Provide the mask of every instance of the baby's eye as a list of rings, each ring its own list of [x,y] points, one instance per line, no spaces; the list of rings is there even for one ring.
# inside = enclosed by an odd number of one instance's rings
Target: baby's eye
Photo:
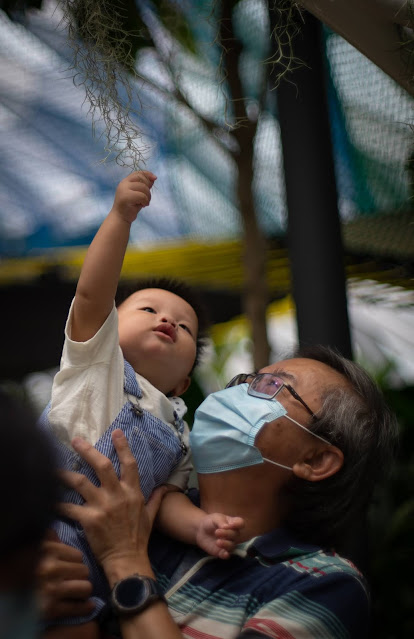
[[[191,330],[188,326],[183,324],[179,324],[180,327],[182,328],[191,335],[192,335],[192,331]]]
[[[150,313],[156,313],[156,311],[151,307],[144,307],[140,309],[140,310]]]

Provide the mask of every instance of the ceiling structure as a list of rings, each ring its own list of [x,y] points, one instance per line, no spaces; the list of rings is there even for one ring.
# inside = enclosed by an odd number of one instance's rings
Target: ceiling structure
[[[0,257],[23,257],[62,247],[87,245],[111,205],[116,184],[129,172],[109,160],[104,162],[103,124],[97,122],[94,138],[83,87],[73,82],[70,51],[58,2],[43,2],[41,11],[29,11],[22,22],[12,21],[0,10]],[[412,146],[413,99],[387,75],[339,36],[326,32],[326,53],[330,72],[328,88],[340,212],[344,224],[362,217],[374,217],[413,209],[410,198],[413,180]],[[164,93],[139,84],[135,87],[140,101],[140,125],[144,134],[143,147],[147,166],[159,176],[150,209],[142,215],[131,236],[132,245],[145,246],[179,238],[202,242],[235,239],[240,235],[240,221],[234,198],[234,166],[189,111],[168,99],[168,82],[150,50],[143,50],[137,60],[138,71],[156,78]],[[261,118],[255,142],[255,198],[259,222],[269,237],[283,237],[286,229],[286,213],[280,134],[274,105],[269,104]],[[218,90],[211,50],[211,30],[207,21],[203,24],[206,56],[201,60],[181,51],[179,63],[188,100],[213,118],[223,118],[224,99]],[[265,18],[264,3],[259,0],[239,2],[240,23],[245,30],[246,54],[244,62],[246,78],[251,77],[251,70],[262,63],[255,38]]]
[[[98,121],[94,138],[83,88],[74,84],[70,53],[57,2],[50,0],[42,3],[42,11],[30,11],[21,22],[13,21],[0,10],[0,284],[3,301],[14,287],[33,285],[43,290],[54,281],[72,291],[86,247],[111,205],[116,185],[129,171],[110,160],[104,162],[103,127]],[[158,177],[150,208],[141,214],[139,223],[133,227],[130,250],[125,261],[123,281],[144,272],[185,278],[219,296],[222,315],[216,315],[219,322],[240,312],[241,273],[240,222],[234,195],[234,166],[193,116],[168,98],[168,80],[150,50],[141,52],[137,69],[153,75],[163,88],[163,93],[141,85],[136,86],[143,107],[140,111],[140,125],[144,133],[146,164]],[[329,73],[328,92],[335,165],[348,277],[375,280],[413,289],[414,226],[413,187],[413,100],[405,90],[341,37],[329,30],[325,31],[326,57]],[[275,105],[270,103],[260,121],[255,143],[255,198],[259,221],[268,238],[270,287],[275,300],[290,292],[290,278],[286,244],[286,208],[280,136]],[[207,22],[199,29],[205,41],[205,55],[201,61],[181,51],[180,62],[188,100],[212,117],[221,118],[224,104],[216,79],[211,50],[211,33]],[[257,30],[265,19],[264,3],[259,0],[239,2],[239,22],[245,30],[247,52],[244,60],[246,83],[252,76],[252,71],[261,61],[257,45]],[[49,361],[60,350],[59,337]],[[21,348],[27,353],[30,341]]]

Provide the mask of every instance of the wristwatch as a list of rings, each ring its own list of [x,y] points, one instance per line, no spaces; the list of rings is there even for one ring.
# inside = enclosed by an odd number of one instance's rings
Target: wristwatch
[[[136,574],[132,575],[117,582],[113,588],[110,597],[112,608],[117,615],[124,615],[137,614],[154,602],[159,600],[167,602],[158,584],[154,579]]]

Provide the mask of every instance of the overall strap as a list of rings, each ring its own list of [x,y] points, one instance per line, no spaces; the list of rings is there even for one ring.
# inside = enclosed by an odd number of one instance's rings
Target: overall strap
[[[142,392],[139,387],[133,367],[124,359],[124,390],[126,394],[132,395],[138,398],[142,398]]]

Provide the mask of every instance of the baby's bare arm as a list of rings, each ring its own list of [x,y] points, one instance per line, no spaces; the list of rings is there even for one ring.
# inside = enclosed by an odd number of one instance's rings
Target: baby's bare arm
[[[151,189],[157,176],[148,171],[141,171],[133,173],[119,183],[116,192],[113,207],[99,229],[88,249],[78,282],[73,309],[71,337],[74,341],[86,341],[95,335],[105,321],[112,309],[124,258],[129,238],[131,225],[142,208],[149,205],[151,197]]]
[[[200,521],[205,515],[204,511],[194,505],[185,494],[172,488],[164,496],[157,514],[156,522],[156,527],[166,534],[185,543],[196,544],[196,535]]]
[[[157,527],[170,536],[187,544],[197,545],[210,555],[223,559],[227,559],[239,540],[241,530],[244,526],[244,520],[239,517],[232,517],[219,513],[207,513],[194,505],[186,495],[180,492],[169,492],[164,495],[157,516],[156,523]]]

